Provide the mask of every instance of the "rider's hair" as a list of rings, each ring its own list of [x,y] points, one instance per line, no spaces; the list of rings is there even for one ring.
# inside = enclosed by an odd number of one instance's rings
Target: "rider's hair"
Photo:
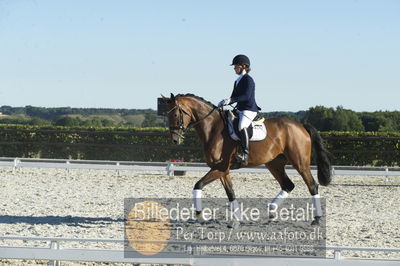
[[[240,65],[245,69],[246,73],[249,73],[251,70],[250,66],[245,64],[242,64],[244,65]]]

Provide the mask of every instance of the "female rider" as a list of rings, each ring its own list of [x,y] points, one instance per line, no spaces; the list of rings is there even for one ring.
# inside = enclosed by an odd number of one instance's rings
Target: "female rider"
[[[249,145],[249,141],[247,129],[261,108],[256,105],[255,98],[255,84],[253,78],[248,74],[250,71],[250,59],[246,56],[241,54],[234,57],[231,65],[233,65],[235,72],[238,76],[234,83],[233,91],[230,97],[221,101],[218,105],[219,107],[237,102],[236,108],[239,114],[239,137],[240,137],[243,154],[238,158],[242,160],[241,165],[245,167],[248,163]]]

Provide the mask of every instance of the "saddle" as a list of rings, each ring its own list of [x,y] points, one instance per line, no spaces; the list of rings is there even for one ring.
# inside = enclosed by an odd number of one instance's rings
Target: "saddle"
[[[266,138],[267,134],[267,130],[264,123],[264,118],[260,117],[257,115],[254,119],[251,124],[247,129],[249,138],[249,141],[260,141]],[[232,139],[236,141],[240,141],[239,134],[238,124],[239,122],[239,118],[235,113],[228,109],[227,114],[227,126],[229,134]]]

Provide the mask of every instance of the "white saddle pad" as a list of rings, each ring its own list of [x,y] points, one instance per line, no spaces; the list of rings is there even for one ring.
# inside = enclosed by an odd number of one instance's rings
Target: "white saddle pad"
[[[254,121],[252,122],[253,132],[253,134],[249,141],[260,141],[265,139],[267,135],[267,130],[264,123],[264,118],[260,119],[262,120]],[[229,134],[233,140],[237,141],[241,140],[240,139],[235,132],[233,122],[234,118],[235,118],[232,112],[228,112],[228,130]]]

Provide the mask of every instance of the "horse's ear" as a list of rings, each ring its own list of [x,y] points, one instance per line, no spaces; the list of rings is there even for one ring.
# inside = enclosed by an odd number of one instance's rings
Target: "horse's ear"
[[[175,99],[175,97],[173,93],[172,94],[171,92],[170,97],[173,102]]]
[[[171,101],[171,99],[166,97],[165,96],[161,94],[162,97],[162,101],[165,103],[170,103]]]

